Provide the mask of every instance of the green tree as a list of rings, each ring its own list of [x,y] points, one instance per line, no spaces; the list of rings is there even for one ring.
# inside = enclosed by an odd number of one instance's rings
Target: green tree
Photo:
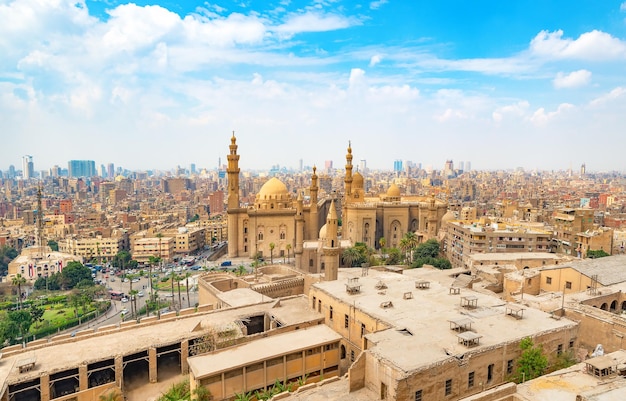
[[[58,252],[59,248],[58,246],[58,242],[53,240],[49,240],[47,244],[51,249],[53,251]]]
[[[14,322],[18,330],[20,336],[22,337],[23,341],[25,340],[24,336],[27,334],[33,322],[32,316],[29,311],[25,310],[20,310],[16,311],[11,311],[7,314],[10,321]]]
[[[385,264],[389,265],[393,265],[398,264],[402,261],[402,252],[397,248],[389,248],[387,254],[388,255],[386,261],[385,259]]]
[[[270,263],[273,264],[273,252],[275,248],[275,243],[271,242],[269,243],[270,253]]]
[[[341,258],[344,264],[350,267],[359,266],[359,263],[362,258],[361,252],[355,247],[345,248],[341,255]]]
[[[287,243],[285,247],[287,251],[287,260],[291,259],[290,258],[290,251],[292,248],[291,244]]]
[[[114,388],[99,396],[99,401],[122,401],[123,397],[119,390],[116,388]]]
[[[432,257],[430,258],[435,258],[439,257],[440,246],[438,241],[435,239],[429,239],[429,240],[417,246],[413,254],[413,259]]]
[[[0,346],[7,345],[19,335],[19,328],[15,322],[10,319],[7,311],[0,311]]]
[[[6,275],[8,271],[8,264],[14,259],[18,256],[18,252],[14,248],[4,245],[0,247],[0,276]]]
[[[528,337],[521,340],[520,345],[522,352],[517,362],[517,370],[515,380],[519,383],[536,378],[542,375],[548,366],[548,361],[541,346],[535,346],[531,338]]]
[[[75,287],[78,283],[84,280],[88,280],[93,282],[91,275],[91,270],[83,265],[79,262],[75,261],[70,261],[65,268],[61,271],[63,282],[63,286],[67,289],[71,289]]]
[[[191,273],[187,272],[185,273],[186,289],[187,299],[188,307],[190,307],[190,298],[189,293],[190,295],[189,277],[191,276]]]
[[[12,282],[11,282],[13,286],[17,287],[17,294],[19,309],[22,309],[22,294],[21,289],[22,285],[25,285],[27,281],[26,280],[22,275],[18,273],[12,278]]]
[[[603,250],[588,250],[586,254],[587,258],[591,258],[592,259],[605,257],[610,256],[608,253]]]

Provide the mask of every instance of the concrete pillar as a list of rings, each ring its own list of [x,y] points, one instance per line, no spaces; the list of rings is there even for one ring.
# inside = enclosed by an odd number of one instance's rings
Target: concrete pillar
[[[181,343],[181,353],[180,358],[181,368],[181,372],[183,375],[188,373],[189,371],[188,361],[189,349],[189,340],[183,340]]]
[[[150,383],[156,383],[157,381],[157,349],[151,346],[148,350],[149,372],[149,379]]]
[[[79,387],[80,391],[83,391],[88,389],[88,366],[85,364],[81,364],[83,365],[79,365],[78,372],[79,370]]]
[[[41,401],[49,401],[50,399],[50,379],[49,374],[43,373],[40,377],[40,387]]]
[[[117,355],[114,359],[115,377],[115,381],[119,388],[123,390],[124,386],[123,373],[123,356],[119,355]]]

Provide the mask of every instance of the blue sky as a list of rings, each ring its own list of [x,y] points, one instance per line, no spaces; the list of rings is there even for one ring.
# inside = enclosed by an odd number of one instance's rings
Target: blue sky
[[[626,1],[289,1],[145,2],[38,0],[0,0],[0,169],[20,168],[22,155],[33,155],[36,171],[66,165],[69,159],[85,159],[132,169],[169,169],[177,165],[215,168],[220,157],[224,163],[232,130],[237,134],[243,169],[265,169],[273,166],[323,165],[326,159],[343,166],[347,142],[351,140],[355,160],[366,159],[369,167],[391,169],[396,158],[441,168],[446,160],[471,161],[473,169],[503,169],[514,168],[560,170],[586,163],[588,171],[626,170],[625,145],[626,109]]]

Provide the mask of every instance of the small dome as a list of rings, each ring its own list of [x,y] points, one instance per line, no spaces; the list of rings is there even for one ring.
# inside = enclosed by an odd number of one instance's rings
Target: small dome
[[[399,189],[395,183],[392,183],[389,188],[387,192],[387,196],[390,197],[400,197],[401,195],[400,189]]]
[[[288,191],[286,187],[280,180],[275,177],[273,177],[262,186],[260,190],[258,195],[261,200],[265,199],[274,198],[280,198],[281,195],[287,195]]]
[[[457,219],[456,215],[452,210],[448,210],[444,215],[441,220],[442,223],[450,221],[455,220]]]
[[[358,172],[356,172],[353,176],[353,180],[352,187],[355,189],[363,189],[364,179],[362,175]]]
[[[327,226],[325,223],[321,228],[319,232],[319,239],[325,239],[327,235]]]

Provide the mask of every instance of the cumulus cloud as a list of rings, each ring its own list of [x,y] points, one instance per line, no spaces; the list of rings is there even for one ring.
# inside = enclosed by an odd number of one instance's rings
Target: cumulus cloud
[[[568,74],[562,73],[564,72],[559,72],[553,82],[554,87],[558,89],[569,88],[574,88],[584,86],[590,82],[592,74],[591,72],[583,69],[581,70],[575,71]]]
[[[380,55],[375,55],[371,57],[370,61],[369,66],[372,67],[378,64],[382,61],[382,56]]]
[[[556,119],[561,117],[567,113],[571,110],[575,108],[575,106],[568,103],[564,103],[559,105],[555,111],[550,112],[546,112],[545,108],[542,107],[537,109],[530,118],[531,122],[536,125],[544,125]]]
[[[621,97],[626,95],[626,87],[617,87],[612,90],[608,93],[594,99],[590,102],[590,106],[595,107],[610,103]]]
[[[528,112],[530,105],[528,101],[520,101],[513,104],[503,106],[496,108],[492,114],[492,118],[494,122],[498,123],[509,117],[517,118],[524,117]]]
[[[559,59],[577,59],[597,61],[600,60],[613,60],[626,58],[626,42],[614,37],[607,33],[601,31],[595,30],[581,34],[577,39],[563,38],[563,31],[561,30],[550,32],[543,30],[531,40],[530,48],[531,54],[544,57]]]

